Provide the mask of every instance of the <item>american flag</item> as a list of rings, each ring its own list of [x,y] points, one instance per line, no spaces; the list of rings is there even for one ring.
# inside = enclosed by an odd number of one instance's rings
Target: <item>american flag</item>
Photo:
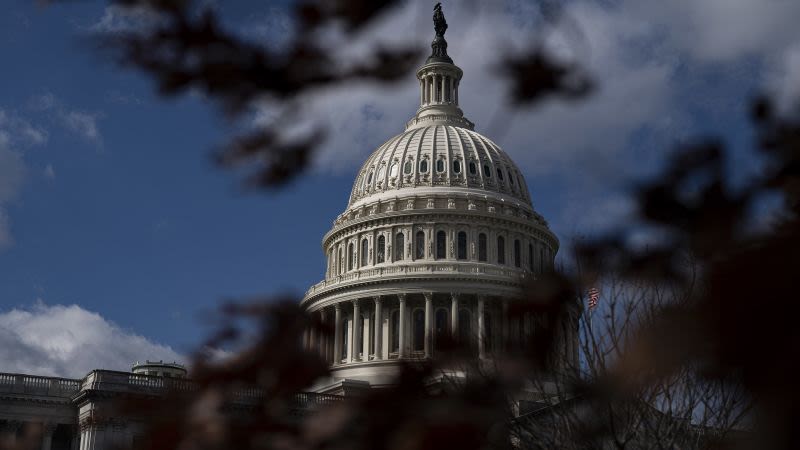
[[[597,305],[599,298],[600,293],[598,289],[595,287],[593,287],[588,290],[587,294],[588,302],[588,309],[592,309],[597,306]]]

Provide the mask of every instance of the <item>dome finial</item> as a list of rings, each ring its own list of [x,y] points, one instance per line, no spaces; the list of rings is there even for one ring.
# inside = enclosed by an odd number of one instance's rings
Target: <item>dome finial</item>
[[[434,25],[436,36],[443,38],[448,26],[441,7],[441,3],[437,3],[434,8],[434,13],[433,17]]]
[[[442,11],[441,3],[437,3],[434,8],[433,21],[436,35],[431,45],[432,47],[432,53],[426,62],[442,62],[453,63],[452,59],[447,54],[447,43],[444,37],[444,35],[448,27],[446,20]]]

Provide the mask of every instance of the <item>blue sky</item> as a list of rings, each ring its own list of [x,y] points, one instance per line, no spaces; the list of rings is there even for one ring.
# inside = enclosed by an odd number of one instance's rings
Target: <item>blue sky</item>
[[[124,369],[122,360],[180,356],[193,348],[207,332],[201,313],[211,311],[222,299],[288,292],[299,295],[325,274],[320,239],[345,207],[356,169],[374,148],[399,131],[417,107],[417,84],[412,75],[396,86],[359,85],[301,100],[309,119],[330,126],[331,133],[308,176],[279,192],[243,192],[236,174],[213,166],[209,155],[214,145],[223,142],[231,127],[199,92],[167,100],[156,96],[149,78],[118,66],[93,46],[89,31],[112,32],[137,21],[100,1],[72,2],[44,7],[33,1],[13,0],[0,19],[0,228],[0,343],[0,371],[32,370],[44,373],[75,374],[101,364]],[[573,1],[567,11],[569,20],[551,30],[541,24],[529,2],[513,1],[472,14],[457,0],[445,4],[451,55],[466,72],[461,91],[462,106],[477,128],[506,149],[525,173],[536,206],[564,243],[573,235],[602,231],[629,218],[632,207],[624,194],[632,181],[655,171],[672,145],[698,135],[725,134],[736,155],[732,178],[743,178],[758,165],[746,151],[752,137],[746,118],[748,95],[760,90],[795,95],[800,77],[800,43],[785,17],[799,17],[791,3],[748,0],[693,2],[677,0],[668,6],[651,0],[612,2]],[[598,93],[584,105],[551,101],[535,111],[510,111],[503,86],[497,75],[497,48],[511,51],[525,47],[533,37],[543,40],[557,55],[582,57],[601,84]],[[416,2],[403,7],[350,42],[333,32],[347,55],[363,55],[375,41],[395,43],[407,40],[425,45],[431,40],[429,4]],[[284,4],[265,2],[220,2],[215,6],[240,33],[278,50],[292,28]],[[121,355],[110,346],[96,353],[110,356],[77,362],[78,370],[65,364],[82,344],[102,346],[104,340],[129,349]],[[511,118],[498,129],[486,129],[497,114]],[[33,365],[21,349],[36,350],[44,362]]]

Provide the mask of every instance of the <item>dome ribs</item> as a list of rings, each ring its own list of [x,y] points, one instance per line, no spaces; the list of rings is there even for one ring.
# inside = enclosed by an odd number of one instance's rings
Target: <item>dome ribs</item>
[[[419,134],[420,129],[416,129],[408,133],[404,133],[410,136],[406,142],[399,160],[400,168],[398,177],[399,179],[396,188],[399,189],[403,187],[405,183],[404,177],[406,176],[405,171],[405,167],[407,156],[408,150],[415,137]],[[412,177],[414,172],[412,168]]]
[[[451,130],[451,126],[443,126],[445,139],[445,143],[447,151],[447,156],[445,162],[445,170],[446,182],[449,186],[453,186],[453,179],[455,178],[455,174],[453,171],[453,158],[451,140],[450,134]]]
[[[466,151],[464,147],[464,143],[463,138],[456,127],[451,127],[453,132],[457,139],[462,158],[462,166],[461,170],[465,187],[470,187],[469,174],[468,169],[469,171],[469,159]]]

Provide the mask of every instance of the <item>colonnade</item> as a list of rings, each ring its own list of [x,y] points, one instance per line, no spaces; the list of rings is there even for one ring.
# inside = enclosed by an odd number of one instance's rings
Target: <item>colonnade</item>
[[[526,341],[536,327],[541,324],[540,319],[528,313],[521,317],[510,317],[508,311],[509,300],[505,298],[453,293],[422,292],[408,294],[404,293],[343,301],[313,312],[320,315],[322,322],[333,326],[333,335],[322,335],[314,328],[307,330],[303,338],[306,348],[316,350],[333,366],[356,363],[397,359],[433,358],[443,337],[461,342],[473,348],[478,357],[482,359]],[[564,349],[569,356],[577,347],[577,333],[570,333],[571,324],[564,328]]]
[[[439,104],[448,103],[458,105],[458,93],[459,79],[454,76],[446,75],[429,74],[419,77],[421,98],[420,99],[421,105]]]

